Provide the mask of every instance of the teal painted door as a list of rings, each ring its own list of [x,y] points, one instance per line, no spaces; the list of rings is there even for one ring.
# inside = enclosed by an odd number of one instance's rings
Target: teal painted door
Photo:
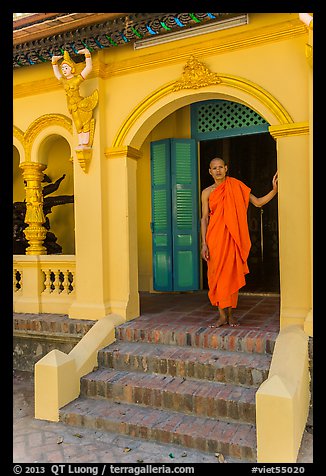
[[[172,271],[172,249],[171,218],[171,167],[170,140],[162,140],[151,143],[151,160],[152,202],[152,218],[151,227],[152,233],[153,263],[154,289],[164,291],[168,291],[173,289]]]
[[[198,180],[196,142],[192,139],[167,139],[151,143],[152,209],[152,221],[151,225],[153,249],[153,285],[155,290],[164,291],[183,291],[199,289],[199,226],[198,203]]]

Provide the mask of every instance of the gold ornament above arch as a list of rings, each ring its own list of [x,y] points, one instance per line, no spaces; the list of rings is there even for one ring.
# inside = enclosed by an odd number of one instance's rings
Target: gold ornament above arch
[[[13,128],[13,134],[16,139],[22,144],[25,151],[25,160],[27,161],[31,160],[31,151],[32,145],[36,138],[40,133],[43,130],[49,127],[58,126],[65,128],[71,135],[73,131],[72,128],[72,120],[68,117],[62,114],[46,114],[33,121],[24,133],[22,130],[15,126]]]
[[[246,93],[258,100],[268,109],[271,111],[281,125],[292,124],[293,120],[289,114],[279,101],[267,91],[255,83],[247,79],[232,75],[216,73],[211,72],[207,67],[192,55],[185,66],[181,78],[175,81],[171,81],[148,96],[131,112],[120,128],[113,142],[113,147],[120,147],[124,145],[124,139],[134,124],[141,116],[146,111],[166,96],[182,90],[197,89],[213,85],[217,90],[222,85],[226,85]]]

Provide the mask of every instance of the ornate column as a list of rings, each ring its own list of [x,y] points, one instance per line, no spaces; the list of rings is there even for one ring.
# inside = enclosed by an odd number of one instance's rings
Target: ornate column
[[[43,246],[43,242],[46,236],[47,231],[43,226],[45,219],[43,211],[43,196],[41,183],[43,179],[43,171],[46,167],[46,165],[34,162],[23,162],[20,165],[25,183],[26,199],[26,210],[25,221],[29,226],[24,231],[26,237],[30,245],[26,250],[26,255],[42,255],[47,254],[46,248]]]

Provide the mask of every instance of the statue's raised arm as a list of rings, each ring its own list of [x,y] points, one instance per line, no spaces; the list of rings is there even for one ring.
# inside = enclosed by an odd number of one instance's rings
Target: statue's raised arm
[[[81,73],[81,74],[85,80],[92,70],[92,60],[91,55],[88,49],[86,48],[85,48],[78,51],[78,54],[84,54],[85,56],[85,66]]]

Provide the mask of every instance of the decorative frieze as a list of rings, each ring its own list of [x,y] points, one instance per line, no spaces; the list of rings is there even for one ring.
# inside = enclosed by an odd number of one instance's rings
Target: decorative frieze
[[[78,56],[77,51],[83,48],[87,48],[92,52],[106,48],[117,47],[143,39],[178,31],[183,31],[191,27],[209,23],[214,23],[241,15],[244,13],[133,13],[124,15],[118,18],[100,23],[84,26],[44,38],[14,45],[13,52],[13,68],[49,62],[53,55],[62,55],[65,50],[70,54]]]

